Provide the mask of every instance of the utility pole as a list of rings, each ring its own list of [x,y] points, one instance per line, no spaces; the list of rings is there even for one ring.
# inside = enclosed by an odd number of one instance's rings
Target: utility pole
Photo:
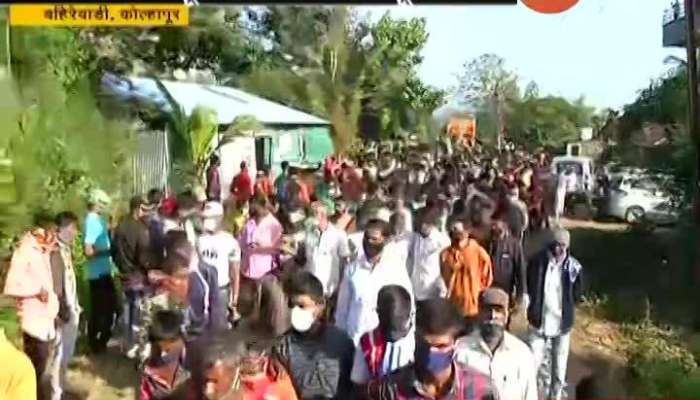
[[[688,129],[692,142],[695,146],[696,154],[696,167],[694,177],[694,195],[697,197],[700,180],[700,164],[698,156],[700,153],[700,138],[698,130],[698,81],[697,58],[697,51],[695,28],[695,4],[696,0],[685,0],[686,39],[687,61],[688,86],[689,94],[688,103],[689,107],[688,114]]]
[[[688,101],[689,105],[688,116],[688,133],[695,148],[695,166],[693,176],[693,197],[695,224],[695,249],[700,245],[698,232],[700,228],[700,140],[698,129],[698,84],[697,53],[695,23],[695,4],[696,0],[685,0],[686,39],[688,86],[689,94]],[[696,255],[694,265],[693,276],[696,286],[700,284],[700,261]],[[700,328],[700,316],[696,312],[694,324],[696,329]]]

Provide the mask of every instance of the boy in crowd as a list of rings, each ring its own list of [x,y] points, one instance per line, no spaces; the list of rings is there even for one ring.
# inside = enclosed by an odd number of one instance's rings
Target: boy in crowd
[[[185,347],[184,334],[182,330],[182,314],[172,310],[161,310],[156,313],[149,329],[149,341],[151,345],[151,353],[146,361],[139,380],[138,400],[154,400],[165,399],[188,379],[189,373],[184,369]]]
[[[274,350],[275,357],[286,369],[291,376],[299,397],[305,400],[354,399],[350,377],[354,350],[352,341],[344,332],[324,321],[326,302],[322,283],[311,272],[301,271],[292,277],[288,287],[288,293],[290,302],[292,331],[284,335]]]

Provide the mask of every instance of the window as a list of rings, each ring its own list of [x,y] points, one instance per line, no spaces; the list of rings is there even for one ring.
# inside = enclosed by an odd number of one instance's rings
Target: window
[[[641,178],[631,182],[631,188],[636,189],[648,190],[653,191],[658,190],[658,186],[652,179],[648,178]]]
[[[574,161],[561,161],[556,164],[557,174],[560,174],[567,170],[567,169],[571,167],[577,175],[582,175],[583,173],[583,168],[581,163]]]

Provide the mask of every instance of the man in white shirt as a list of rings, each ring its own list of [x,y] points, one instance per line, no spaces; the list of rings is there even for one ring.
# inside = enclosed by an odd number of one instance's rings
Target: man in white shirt
[[[437,228],[437,213],[429,213],[423,214],[419,232],[412,234],[412,239],[410,243],[408,259],[407,263],[408,271],[413,286],[415,297],[418,301],[438,297],[444,297],[448,292],[440,271],[440,252],[451,244],[450,240],[448,236]]]
[[[505,327],[508,320],[509,308],[509,295],[500,288],[491,287],[482,291],[479,297],[479,328],[467,336],[458,341],[455,356],[456,361],[485,374],[490,377],[499,394],[499,398],[511,400],[537,400],[537,390],[536,371],[534,355],[527,345],[513,335],[506,331]]]
[[[51,399],[58,400],[62,398],[66,388],[66,373],[69,362],[73,356],[78,333],[79,320],[81,311],[78,301],[76,277],[73,264],[72,251],[72,246],[78,231],[78,217],[71,212],[61,212],[56,217],[55,222],[57,229],[57,251],[52,259],[52,267],[61,268],[61,272],[53,277],[63,280],[54,284],[55,288],[60,285],[62,289],[59,299],[59,312],[56,324],[56,340],[50,364],[51,394]]]
[[[308,228],[304,242],[305,268],[320,280],[323,285],[325,295],[329,298],[335,294],[339,286],[340,278],[343,274],[346,262],[350,254],[350,250],[347,236],[344,231],[337,228],[329,221],[327,208],[321,202],[312,203],[312,216],[308,222]]]
[[[412,296],[412,286],[407,271],[396,257],[390,250],[391,246],[386,246],[387,238],[390,234],[389,224],[385,221],[373,217],[366,227],[361,246],[354,257],[348,264],[344,278],[341,280],[335,317],[335,324],[349,335],[356,346],[359,341],[361,335],[375,328],[378,324],[378,318],[376,308],[378,292],[386,285],[398,285],[404,287]]]
[[[219,295],[220,297],[219,305],[230,310],[229,319],[234,322],[241,318],[237,310],[240,282],[239,276],[240,272],[241,251],[238,241],[228,232],[222,230],[222,221],[224,213],[223,206],[218,202],[207,202],[201,214],[202,218],[202,233],[197,240],[197,250],[200,261],[216,269],[217,273]],[[225,309],[220,309],[218,315],[224,316],[228,314]]]
[[[576,304],[582,293],[582,266],[575,258],[569,255],[570,235],[568,231],[563,229],[556,229],[552,234],[550,245],[531,259],[528,263],[527,281],[529,298],[528,319],[530,326],[529,344],[534,354],[540,377],[539,387],[547,398],[558,400],[562,398],[566,387],[566,376],[571,330],[574,324]]]

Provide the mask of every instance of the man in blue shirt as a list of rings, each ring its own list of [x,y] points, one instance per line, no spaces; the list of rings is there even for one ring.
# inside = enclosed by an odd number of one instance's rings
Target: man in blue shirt
[[[90,194],[88,201],[88,212],[85,219],[83,237],[84,250],[87,261],[87,272],[90,290],[90,312],[88,326],[88,337],[91,350],[95,353],[100,353],[106,350],[107,344],[111,336],[111,331],[117,308],[116,294],[111,274],[112,272],[111,247],[108,226],[102,214],[105,208],[109,206],[111,200],[103,190],[95,189]]]

